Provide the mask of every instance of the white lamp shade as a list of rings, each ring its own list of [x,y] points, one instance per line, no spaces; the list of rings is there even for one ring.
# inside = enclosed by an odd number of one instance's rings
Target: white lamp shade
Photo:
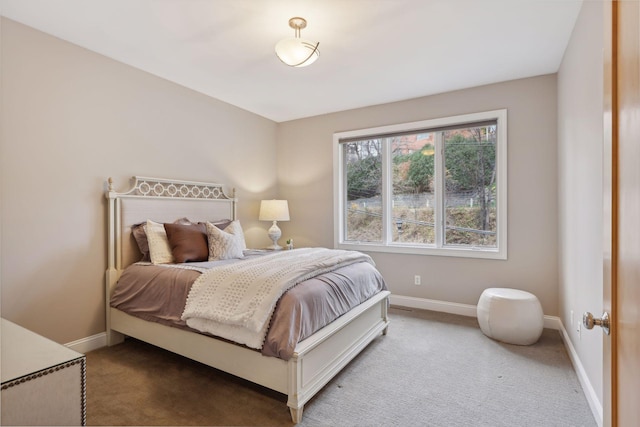
[[[319,56],[318,44],[304,39],[298,38],[287,38],[278,42],[275,47],[275,51],[279,59],[287,65],[297,67],[301,67],[309,65],[316,61]]]
[[[261,203],[259,215],[259,220],[264,221],[289,221],[290,219],[287,200],[262,200]]]

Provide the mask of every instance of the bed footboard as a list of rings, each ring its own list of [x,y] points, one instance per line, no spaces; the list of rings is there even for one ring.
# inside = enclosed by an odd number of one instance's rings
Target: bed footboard
[[[319,391],[373,340],[380,334],[385,334],[389,323],[387,315],[389,291],[383,291],[339,318],[312,336],[299,343],[293,356],[289,361],[289,389],[287,405],[290,409],[293,422],[301,422],[304,404],[309,400]]]

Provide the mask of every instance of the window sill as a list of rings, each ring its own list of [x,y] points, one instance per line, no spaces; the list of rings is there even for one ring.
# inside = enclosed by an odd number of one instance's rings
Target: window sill
[[[336,244],[336,249],[355,250],[363,252],[377,252],[382,253],[405,254],[429,256],[461,257],[468,258],[486,259],[507,260],[506,250],[501,251],[496,249],[470,248],[441,248],[401,245],[383,245],[372,243],[349,243],[344,242]]]

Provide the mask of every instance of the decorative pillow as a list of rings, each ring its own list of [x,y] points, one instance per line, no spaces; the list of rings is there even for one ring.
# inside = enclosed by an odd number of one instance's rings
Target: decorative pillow
[[[209,222],[206,223],[209,251],[209,261],[239,258],[243,258],[243,247],[245,246],[244,237],[239,221],[235,220],[224,229],[226,230],[221,230],[216,226]]]
[[[205,224],[192,224],[188,225],[178,224],[169,224],[165,223],[164,226],[173,257],[176,263],[207,261],[208,257],[207,229]]]
[[[146,234],[145,230],[146,222],[136,224],[131,227],[132,235],[136,241],[140,252],[142,255],[142,259],[139,261],[150,262],[151,260],[149,250],[148,240]],[[176,220],[173,224],[193,224],[188,218],[184,217]]]
[[[150,256],[148,243],[145,231],[143,226],[146,226],[146,222],[142,223],[136,224],[131,227],[132,234],[138,246],[139,250],[142,255],[141,261],[150,262]]]
[[[247,248],[243,231],[241,224],[239,220],[234,220],[236,221],[231,221],[231,222],[228,226],[224,228],[224,231],[231,233],[237,236],[238,236],[238,238],[241,242],[242,250],[246,250]]]
[[[151,220],[147,220],[145,227],[144,227],[149,247],[150,259],[153,264],[173,263],[174,260],[165,230],[163,224],[155,222]]]
[[[229,219],[222,219],[224,220],[210,221],[210,222],[221,230],[225,230],[229,225],[235,222],[234,229],[234,234],[238,235],[239,234],[243,236],[241,238],[242,242],[243,250],[247,250],[246,242],[244,236],[243,230],[239,222],[239,220],[233,221]],[[204,223],[197,223],[200,224],[206,224]]]
[[[223,230],[227,227],[232,223],[232,220],[228,219],[221,219],[223,220],[211,221],[210,220],[211,223],[220,229]],[[207,223],[198,223],[204,225]]]

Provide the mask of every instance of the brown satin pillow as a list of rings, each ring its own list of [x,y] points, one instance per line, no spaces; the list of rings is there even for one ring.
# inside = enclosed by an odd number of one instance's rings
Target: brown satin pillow
[[[149,262],[151,261],[149,248],[148,241],[144,227],[146,225],[146,221],[131,226],[132,235],[136,242],[138,246],[139,250],[142,255],[142,259],[139,261]],[[193,224],[188,218],[184,217],[178,219],[174,221],[174,224]],[[206,232],[206,227],[204,229]]]
[[[171,224],[165,223],[164,226],[172,253],[176,263],[208,261],[208,246],[206,225],[200,224],[193,224],[189,225],[177,224]]]

